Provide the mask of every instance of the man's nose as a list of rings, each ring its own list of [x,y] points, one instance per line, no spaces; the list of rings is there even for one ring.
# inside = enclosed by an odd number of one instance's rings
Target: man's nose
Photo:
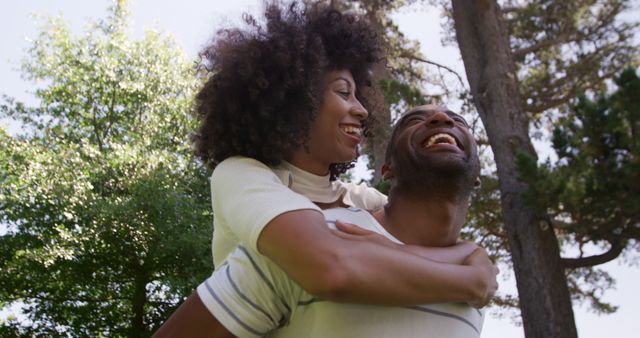
[[[440,112],[436,112],[429,117],[426,121],[427,124],[432,126],[445,125],[453,127],[452,126],[454,125],[454,121],[449,116],[449,115],[444,112],[438,111]]]

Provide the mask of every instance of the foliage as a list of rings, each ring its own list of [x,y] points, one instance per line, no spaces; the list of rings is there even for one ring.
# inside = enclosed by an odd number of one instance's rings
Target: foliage
[[[44,23],[23,64],[23,72],[29,78],[45,84],[35,92],[41,104],[33,109],[6,97],[1,109],[4,114],[22,122],[29,132],[17,137],[0,130],[0,220],[7,228],[0,238],[0,305],[22,305],[27,320],[4,322],[2,330],[13,335],[76,336],[148,336],[211,270],[210,250],[211,219],[206,169],[191,158],[187,134],[193,127],[188,111],[196,82],[191,65],[171,40],[153,32],[147,32],[143,40],[131,41],[126,34],[127,15],[124,0],[112,6],[107,20],[93,24],[83,36],[74,37],[60,19],[49,19]]]
[[[627,67],[639,65],[637,40],[633,41],[639,25],[638,21],[630,19],[628,14],[634,10],[630,1],[622,0],[588,0],[566,1],[542,0],[500,0],[505,27],[509,35],[513,59],[516,64],[523,105],[535,123],[550,111],[566,106],[580,94],[588,91],[601,92],[607,90],[606,80],[611,79]],[[444,24],[446,35],[442,40],[449,44],[455,44],[455,34],[449,1],[445,0],[429,0],[430,4],[440,6],[447,20]]]
[[[590,301],[598,311],[611,312],[616,309],[600,301],[598,297],[592,295],[594,289],[604,290],[613,284],[612,279],[604,272],[585,268],[615,259],[626,251],[631,252],[636,249],[640,238],[640,141],[636,138],[640,127],[640,80],[633,69],[628,69],[615,80],[618,89],[611,95],[601,94],[592,99],[584,95],[578,98],[576,104],[559,118],[553,132],[553,146],[559,158],[555,166],[548,163],[539,166],[530,160],[522,158],[519,162],[521,179],[530,185],[526,196],[530,204],[546,212],[566,244],[577,248],[578,257],[565,259],[565,265],[571,269],[569,279],[576,298]],[[604,253],[589,256],[585,253],[593,246]],[[584,291],[576,285],[594,283]],[[588,281],[588,283],[577,283],[578,278]]]
[[[569,103],[581,93],[588,91],[602,92],[606,90],[605,79],[611,79],[629,65],[638,64],[638,46],[633,42],[634,32],[637,32],[638,23],[623,19],[623,13],[632,9],[629,1],[619,0],[590,0],[568,1],[536,0],[520,1],[506,1],[503,10],[511,40],[512,53],[518,68],[525,108],[535,119],[546,111]]]

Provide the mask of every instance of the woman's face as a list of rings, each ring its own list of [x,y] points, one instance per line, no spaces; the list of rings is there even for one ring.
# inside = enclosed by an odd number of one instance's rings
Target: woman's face
[[[322,175],[327,174],[330,163],[348,162],[356,158],[358,145],[362,140],[362,123],[369,114],[355,96],[356,88],[351,72],[347,70],[329,71],[324,78],[325,88],[321,104],[316,118],[311,128],[308,146],[308,152],[302,147],[294,152],[290,162],[298,167],[315,174]]]

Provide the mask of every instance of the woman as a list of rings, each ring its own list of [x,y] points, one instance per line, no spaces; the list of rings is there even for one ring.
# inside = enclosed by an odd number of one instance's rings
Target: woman
[[[487,304],[495,278],[493,267],[485,260],[473,267],[439,263],[421,257],[409,248],[403,248],[363,236],[333,233],[327,228],[318,207],[351,205],[367,209],[377,209],[385,203],[384,197],[372,189],[334,181],[350,167],[357,154],[358,145],[371,122],[371,105],[370,70],[382,57],[375,32],[362,18],[338,12],[319,5],[302,8],[294,3],[284,9],[272,4],[266,8],[264,27],[251,17],[244,17],[250,27],[246,30],[223,30],[203,54],[212,75],[197,96],[197,110],[201,125],[195,140],[197,154],[215,169],[212,178],[212,194],[214,213],[213,255],[215,265],[219,266],[233,249],[242,243],[270,258],[307,291],[324,299],[336,301],[388,305],[405,305],[455,301],[463,301]],[[195,293],[172,317],[162,330],[169,333],[168,326],[204,333],[219,324],[208,313]]]

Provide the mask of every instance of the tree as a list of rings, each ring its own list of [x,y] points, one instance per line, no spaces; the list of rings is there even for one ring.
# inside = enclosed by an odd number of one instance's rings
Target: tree
[[[561,116],[553,132],[553,146],[559,158],[555,167],[548,162],[540,165],[523,156],[518,162],[521,180],[529,185],[525,197],[530,205],[549,214],[554,226],[563,241],[574,243],[581,255],[577,258],[563,258],[564,265],[575,278],[591,279],[598,278],[598,272],[584,268],[604,263],[617,258],[625,250],[637,249],[640,230],[640,143],[636,137],[640,126],[640,80],[633,69],[627,69],[616,79],[617,91],[611,95],[599,94],[593,100],[584,95],[577,98],[577,103]],[[606,312],[615,310],[610,305],[599,302],[597,297],[591,297],[594,307]],[[587,247],[596,245],[602,252],[589,256]],[[574,292],[578,298],[587,298],[580,292]]]
[[[474,103],[483,121],[495,159],[499,183],[502,214],[518,287],[525,334],[532,337],[567,337],[576,336],[570,292],[580,295],[581,291],[574,282],[576,277],[585,276],[585,270],[566,276],[565,269],[581,266],[591,266],[602,262],[586,256],[570,260],[561,258],[555,216],[562,216],[566,214],[551,215],[552,204],[542,207],[532,204],[529,188],[541,182],[522,179],[526,164],[536,163],[537,155],[531,143],[529,132],[531,122],[540,123],[542,114],[560,111],[582,91],[604,91],[607,77],[637,62],[637,48],[629,38],[638,25],[623,22],[617,18],[627,7],[623,1],[585,1],[565,2],[543,1],[511,1],[502,10],[494,0],[468,2],[453,0],[452,16]],[[598,239],[573,232],[570,239]],[[554,115],[546,114],[548,120],[554,122]],[[597,301],[596,293],[586,296]],[[573,221],[579,220],[578,214],[573,214]],[[573,285],[570,291],[568,281]],[[563,244],[567,237],[563,235]]]
[[[3,333],[45,336],[148,336],[212,269],[210,254],[211,217],[206,168],[192,158],[188,136],[194,122],[189,116],[190,104],[197,81],[192,66],[171,40],[150,30],[141,41],[128,39],[126,2],[121,0],[113,5],[106,20],[93,24],[84,35],[74,38],[59,18],[46,21],[21,67],[28,78],[45,82],[44,86],[35,91],[41,105],[32,109],[7,97],[1,107],[3,114],[21,121],[28,132],[15,138],[0,130],[0,220],[7,228],[0,238],[0,305],[20,304],[28,320],[6,323]]]

